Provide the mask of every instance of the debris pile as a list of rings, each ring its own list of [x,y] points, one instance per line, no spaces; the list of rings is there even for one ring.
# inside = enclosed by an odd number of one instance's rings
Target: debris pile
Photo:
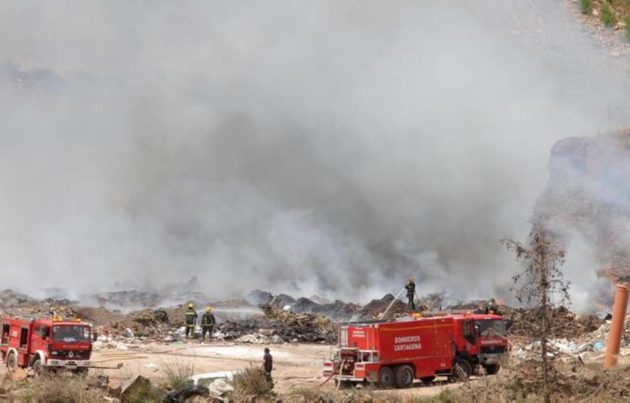
[[[363,320],[381,318],[382,315],[395,298],[392,294],[388,294],[380,299],[375,299],[371,301],[358,311],[358,319]],[[403,313],[407,311],[407,307],[401,300],[396,300],[392,305],[387,315],[393,315]]]
[[[606,321],[594,315],[587,315],[581,316],[574,313],[563,307],[558,307],[553,310],[552,330],[551,335],[557,338],[571,338],[595,331]],[[510,334],[520,336],[532,336],[528,333],[531,327],[529,324],[533,321],[537,320],[539,316],[535,309],[513,309],[506,307],[500,307],[503,311],[504,316],[509,319],[512,323],[509,329]]]
[[[267,318],[272,319],[272,328],[284,341],[301,342],[326,342],[333,343],[336,339],[336,330],[332,321],[322,316],[313,314],[299,314],[289,310],[281,309],[269,304],[266,304],[261,307]]]
[[[275,296],[268,292],[259,290],[254,290],[247,296],[247,301],[258,306],[269,305],[282,309],[289,309],[296,313],[305,313],[321,315],[326,317],[334,321],[347,321],[355,317],[360,309],[360,305],[353,303],[348,303],[338,300],[331,302],[326,301],[316,296],[311,297],[310,299],[305,297],[295,298],[289,295],[281,294]]]
[[[23,304],[32,303],[36,301],[35,299],[23,294],[14,291],[10,289],[5,289],[0,292],[0,306],[5,307],[10,307],[19,305]]]
[[[135,312],[131,314],[132,320],[139,323],[144,326],[156,326],[163,323],[169,323],[169,315],[165,310],[161,309],[155,310],[144,310]]]

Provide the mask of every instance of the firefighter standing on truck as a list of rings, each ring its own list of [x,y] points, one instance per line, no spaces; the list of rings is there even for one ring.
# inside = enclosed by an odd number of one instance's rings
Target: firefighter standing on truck
[[[202,343],[205,339],[206,332],[209,334],[209,341],[211,341],[213,336],[213,328],[215,324],[215,317],[213,316],[211,307],[207,307],[206,312],[202,315],[201,322],[202,334],[201,339]]]
[[[486,306],[485,313],[488,314],[494,314],[498,315],[500,314],[498,306],[496,302],[495,298],[490,298],[490,299]]]
[[[415,284],[414,280],[412,276],[411,275],[408,279],[407,284],[404,286],[407,291],[408,307],[411,311],[416,309],[414,300],[415,296]]]
[[[189,303],[187,307],[188,308],[185,314],[185,318],[186,328],[185,332],[186,338],[194,337],[197,317],[197,314],[192,303]]]

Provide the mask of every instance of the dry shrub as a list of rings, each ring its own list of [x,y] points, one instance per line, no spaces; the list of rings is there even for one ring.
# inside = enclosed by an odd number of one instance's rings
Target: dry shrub
[[[263,396],[271,392],[272,386],[267,380],[265,372],[260,368],[250,366],[250,367],[240,370],[235,374],[231,385],[234,387],[234,394],[242,396]]]
[[[585,367],[566,369],[561,372],[554,372],[554,380],[551,390],[551,401],[604,402],[630,401],[630,366],[621,367],[606,371],[599,368],[595,371]],[[543,400],[544,396],[539,378],[532,373],[540,371],[540,367],[534,363],[526,361],[513,367],[510,376],[503,378],[492,377],[467,385],[456,392],[460,397],[454,401],[483,402],[538,402]]]
[[[148,379],[141,377],[142,380],[131,385],[123,394],[122,401],[126,403],[160,403],[164,401],[165,393],[161,390],[153,386]]]
[[[165,394],[160,390],[152,386],[148,387],[137,388],[124,399],[125,403],[163,403]]]
[[[175,360],[173,361],[169,361],[162,364],[163,371],[166,379],[167,387],[174,390],[179,390],[189,386],[193,383],[189,378],[194,375],[195,369],[193,360]]]
[[[19,401],[25,401],[41,403],[89,403],[103,401],[105,395],[103,391],[99,389],[90,388],[89,383],[89,379],[85,377],[44,375],[38,378],[26,381],[23,387],[17,388],[20,392],[16,399]]]
[[[445,389],[439,394],[431,397],[417,396],[412,392],[403,395],[397,394],[392,394],[391,392],[374,390],[370,388],[363,389],[343,390],[323,390],[319,388],[298,388],[292,390],[288,398],[283,400],[290,403],[297,402],[302,403],[306,402],[329,403],[361,403],[368,402],[391,403],[455,403],[461,401],[461,396],[449,389]]]
[[[326,391],[319,388],[296,388],[292,390],[288,399],[289,402],[319,402],[323,403],[334,402],[339,402],[343,401],[341,392]]]

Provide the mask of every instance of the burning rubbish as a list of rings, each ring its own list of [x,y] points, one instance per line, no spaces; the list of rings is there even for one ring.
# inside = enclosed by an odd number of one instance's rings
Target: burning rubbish
[[[465,332],[478,332],[478,350],[467,350],[470,361],[461,360],[458,350],[447,350],[456,357],[445,358],[452,366],[437,364],[439,368],[432,373],[413,375],[426,385],[500,373],[498,377],[512,377],[513,372],[538,359],[540,352],[540,342],[528,338],[526,322],[536,320],[536,309],[498,307],[505,317],[470,313],[476,307],[487,305],[486,301],[471,301],[446,308],[443,296],[434,295],[423,298],[423,311],[409,313],[407,305],[390,294],[362,306],[338,301],[334,303],[284,295],[277,298],[269,293],[259,307],[245,301],[216,302],[217,322],[213,342],[199,344],[200,328],[195,329],[196,339],[186,339],[184,323],[187,302],[170,307],[145,309],[124,313],[109,310],[105,308],[82,307],[73,303],[48,310],[62,313],[71,321],[76,316],[93,319],[96,339],[92,344],[95,353],[130,365],[139,360],[143,377],[131,379],[117,391],[106,392],[113,398],[123,399],[140,391],[171,401],[183,401],[187,399],[224,399],[236,392],[230,380],[230,371],[222,371],[191,373],[189,386],[170,389],[155,383],[152,379],[163,374],[167,366],[151,355],[160,347],[192,353],[199,357],[214,357],[225,359],[230,348],[242,359],[257,356],[264,346],[299,346],[303,343],[332,344],[343,342],[325,378],[332,378],[336,368],[349,379],[361,379],[355,375],[361,362],[365,365],[367,378],[377,384],[388,385],[387,374],[380,376],[378,370],[369,369],[369,357],[350,354],[352,342],[362,347],[361,331],[366,335],[374,331],[373,324],[379,324],[383,330],[388,326],[407,328],[412,325],[450,319],[450,336],[457,340],[466,340]],[[563,307],[554,309],[554,338],[550,340],[548,353],[555,363],[574,368],[602,358],[610,323],[594,316],[578,315]],[[392,332],[392,354],[408,354],[419,348],[428,348],[426,336]],[[23,298],[14,306],[4,308],[38,316],[47,316],[36,299]],[[630,352],[630,322],[626,322],[625,330],[621,340],[620,357],[625,358]],[[405,387],[410,385],[400,369],[397,382],[395,365],[391,381]],[[374,346],[381,356],[380,365],[387,362],[386,345]],[[513,338],[511,351],[504,345],[491,345],[506,337]],[[319,314],[293,311],[293,308],[328,313],[329,317]],[[332,318],[350,314],[350,321],[335,322]],[[382,317],[388,305],[393,313],[388,320]],[[503,325],[488,327],[487,320],[494,320]],[[249,344],[254,351],[236,351]],[[346,384],[346,378],[335,379],[336,384]],[[338,342],[339,331],[348,333]],[[216,346],[205,352],[204,346]],[[448,310],[460,312],[447,314]],[[276,356],[282,359],[282,351]]]

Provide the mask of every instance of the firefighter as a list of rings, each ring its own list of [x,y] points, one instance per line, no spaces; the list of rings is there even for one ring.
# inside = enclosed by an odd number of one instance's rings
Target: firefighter
[[[490,298],[490,299],[486,306],[485,313],[488,314],[494,314],[498,315],[500,314],[499,311],[498,306],[495,299],[494,298]]]
[[[407,284],[404,286],[407,291],[408,307],[411,311],[416,309],[415,304],[414,297],[415,299],[415,284],[414,280],[412,276],[411,275],[408,279]]]
[[[202,334],[201,341],[204,342],[206,333],[210,334],[209,335],[209,341],[211,341],[213,333],[213,328],[215,324],[215,318],[212,312],[211,307],[206,307],[206,312],[202,315],[201,322]]]
[[[197,318],[197,314],[192,303],[189,303],[185,315],[186,330],[185,331],[186,338],[194,337],[196,322]]]
[[[262,368],[265,373],[266,378],[268,383],[270,384],[270,388],[273,389],[273,381],[271,373],[273,369],[273,359],[271,354],[269,348],[264,348],[264,354],[263,359]]]

